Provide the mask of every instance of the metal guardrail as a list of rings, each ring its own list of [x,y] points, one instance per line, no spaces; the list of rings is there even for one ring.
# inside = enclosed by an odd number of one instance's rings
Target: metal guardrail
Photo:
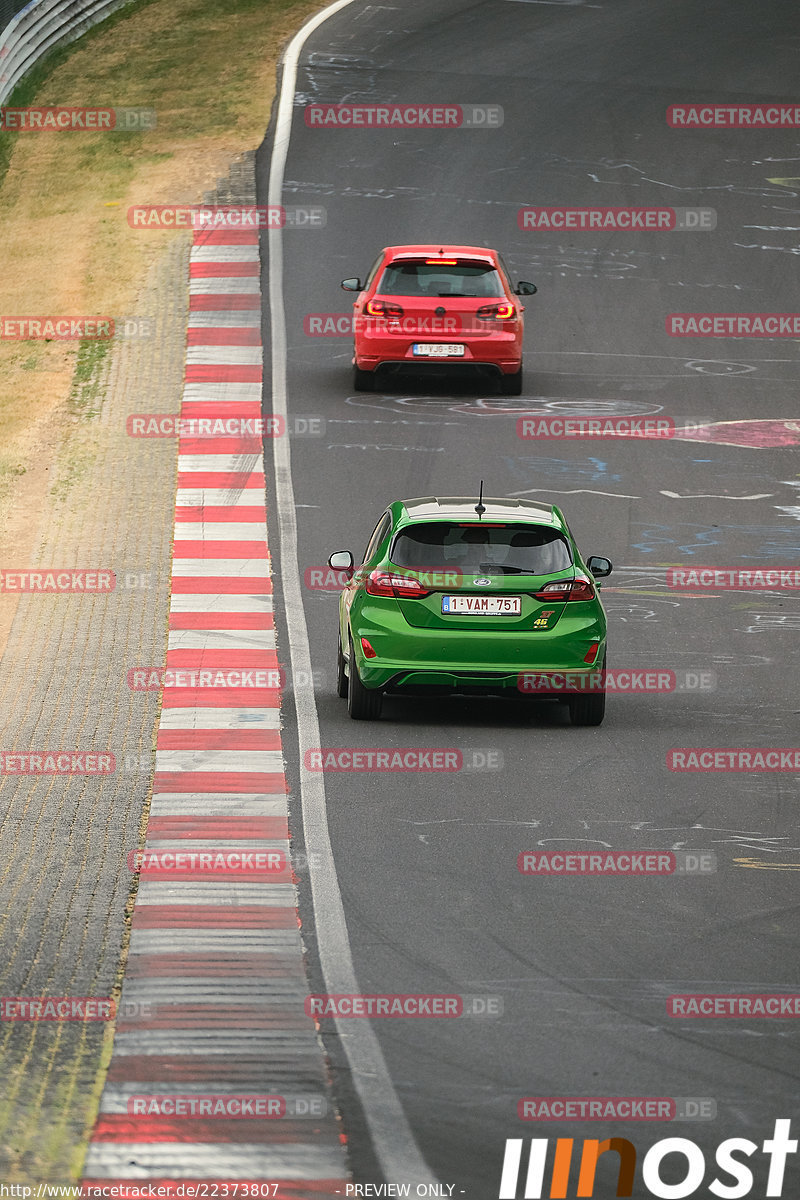
[[[9,22],[0,32],[0,104],[4,103],[14,88],[43,55],[56,46],[74,40],[111,13],[127,4],[131,0],[30,0],[23,6],[12,0],[0,0],[3,6],[0,15],[9,8],[13,14]]]

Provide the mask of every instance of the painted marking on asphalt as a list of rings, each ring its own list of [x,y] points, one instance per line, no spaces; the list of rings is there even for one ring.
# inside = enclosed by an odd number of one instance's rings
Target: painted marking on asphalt
[[[173,571],[174,576],[198,577],[229,576],[239,577],[240,583],[246,576],[261,582],[269,573],[269,560],[265,558],[219,558],[210,553],[206,558],[176,556]]]
[[[734,865],[742,868],[763,870],[763,869],[783,871],[800,871],[800,863],[782,863],[760,860],[752,858],[745,858],[741,859],[733,859]]]
[[[587,3],[586,0],[507,0],[507,2],[513,2],[531,4],[538,4],[554,6],[579,6],[596,9],[602,8],[604,6]]]
[[[209,328],[219,329],[225,327],[243,328],[252,327],[260,327],[261,319],[260,311],[256,308],[231,312],[204,308],[203,310],[191,310],[189,316],[189,330],[195,330]]]
[[[711,498],[729,500],[757,500],[765,498],[769,498],[774,494],[757,494],[742,496],[737,496],[714,494],[695,494],[683,495],[667,490],[661,490],[660,494],[669,498],[682,499]]]
[[[206,346],[222,347],[240,346],[258,348],[258,353],[248,358],[233,361],[261,361],[261,352],[260,329],[255,321],[250,325],[230,325],[214,326],[206,325],[199,327],[190,324],[187,335],[187,344],[191,347]],[[208,351],[208,358],[201,361],[230,361],[226,352],[225,356],[218,356]],[[189,361],[200,361],[193,350]]]
[[[278,711],[273,709],[218,708],[210,707],[199,710],[193,706],[185,708],[173,708],[163,713],[159,725],[160,732],[183,729],[212,728],[219,730],[257,728],[280,729],[280,717]]]
[[[346,1181],[336,1174],[341,1165],[341,1148],[323,1148],[313,1143],[267,1147],[260,1141],[256,1144],[230,1144],[122,1143],[92,1142],[87,1160],[92,1185],[100,1185],[104,1176],[116,1181],[120,1178],[135,1180],[154,1178],[206,1181],[212,1179],[229,1181],[268,1180],[272,1183],[281,1180],[320,1181],[320,1194],[342,1192]],[[263,1043],[265,1052],[269,1052],[269,1043]]]
[[[266,536],[266,525],[263,510],[258,513],[258,519],[252,522],[245,521],[241,513],[234,514],[234,518],[238,517],[238,521],[220,523],[210,520],[199,522],[190,522],[183,516],[175,534],[183,541],[194,539],[211,541],[225,539],[231,539],[238,543],[265,542]]]
[[[632,495],[612,493],[590,489],[578,489],[564,490],[534,488],[521,491],[507,493],[511,496],[519,496],[533,494],[539,492],[546,492],[549,494],[565,494],[569,495],[584,494],[600,495],[612,498],[623,498],[638,499],[642,497]]]
[[[238,504],[218,505],[206,501],[199,504],[191,504],[184,501],[176,505],[175,521],[181,525],[196,523],[206,528],[209,523],[254,523],[264,526],[264,505],[247,505],[247,497],[238,497]]]
[[[211,472],[241,474],[246,472],[248,477],[256,481],[248,486],[260,487],[263,492],[265,484],[263,470],[261,466],[262,457],[260,453],[253,451],[242,454],[233,452],[213,454],[186,454],[179,451],[178,462],[178,470],[182,473],[213,473]]]
[[[256,383],[248,382],[223,381],[211,384],[185,383],[183,391],[183,401],[226,402],[234,400],[251,401],[260,405],[261,401],[262,386],[261,382]]]
[[[253,262],[258,263],[259,259],[258,243],[244,242],[228,245],[201,243],[194,243],[190,252],[190,259],[191,263],[205,262],[220,263]],[[224,272],[233,276],[236,272]]]
[[[208,818],[234,816],[259,817],[271,812],[271,804],[276,815],[286,812],[283,797],[257,793],[248,794],[238,793],[204,793],[202,797],[177,793],[163,792],[152,798],[150,811],[152,817],[178,817],[182,815],[189,817],[204,816]]]
[[[206,725],[190,730],[158,730],[158,750],[189,750],[194,748],[212,746],[216,749],[235,750],[274,750],[281,753],[281,735],[276,728],[264,728],[264,730],[249,730],[241,727],[219,730],[211,725]]]
[[[690,430],[676,429],[674,439],[695,442],[702,442],[712,445],[729,445],[752,449],[783,448],[800,445],[800,421],[793,419],[743,419],[710,423]]]
[[[238,614],[244,615],[267,616],[273,612],[273,600],[270,594],[255,595],[248,593],[240,595],[211,596],[176,593],[173,597],[171,619],[178,620],[184,614],[220,615],[235,619]]]
[[[255,382],[261,378],[261,364],[239,364],[225,363],[225,364],[190,362],[186,368],[186,378],[188,382],[204,383],[225,382]]]
[[[291,884],[275,884],[267,891],[261,884],[231,879],[225,886],[225,898],[231,906],[229,911],[234,915],[247,906],[262,905],[289,906],[296,920],[296,910],[292,907],[294,902],[294,892]],[[180,897],[185,904],[191,906],[213,905],[216,912],[228,912],[218,905],[219,887],[216,882],[197,882],[181,884]],[[141,880],[137,894],[137,904],[157,907],[168,906],[174,901],[175,887],[167,882],[149,880],[145,877]],[[132,982],[132,996],[138,995],[136,989],[148,986],[148,980]],[[161,987],[160,979],[153,985]],[[259,986],[263,986],[264,981],[258,980]],[[198,986],[194,981],[192,987]]]
[[[189,305],[190,315],[199,312],[224,309],[228,313],[240,312],[257,313],[260,321],[261,308],[260,287],[252,288],[248,283],[248,287],[242,294],[233,289],[227,292],[216,290],[200,289],[197,280],[191,291]]]
[[[239,346],[218,344],[214,345],[195,345],[190,343],[187,350],[187,362],[190,367],[196,365],[211,365],[217,367],[221,364],[226,365],[253,365],[260,366],[262,362],[262,354],[261,347],[248,344]],[[252,331],[247,331],[248,338],[252,336]]]
[[[229,294],[240,295],[252,295],[256,303],[260,304],[260,284],[257,275],[252,278],[233,279],[192,277],[189,283],[190,295],[194,297],[202,296],[214,297],[215,307],[219,302],[220,298]]]
[[[260,271],[257,251],[255,256],[251,256],[251,261],[243,262],[231,262],[219,261],[199,262],[193,259],[190,263],[189,272],[191,279],[223,279],[228,282],[245,278],[258,278]]]

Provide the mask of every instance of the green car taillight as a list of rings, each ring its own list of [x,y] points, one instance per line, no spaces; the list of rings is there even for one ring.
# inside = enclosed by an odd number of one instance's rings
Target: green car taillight
[[[581,601],[594,600],[596,594],[592,582],[586,577],[578,576],[571,580],[555,581],[547,584],[534,594],[537,599],[548,601],[572,601],[577,600]]]
[[[429,589],[424,588],[418,579],[377,569],[371,572],[366,581],[365,590],[369,595],[407,599],[412,598],[421,598],[429,595]]]

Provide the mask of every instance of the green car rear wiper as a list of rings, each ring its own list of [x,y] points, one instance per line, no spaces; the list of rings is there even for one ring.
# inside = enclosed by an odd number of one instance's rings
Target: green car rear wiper
[[[480,563],[479,570],[488,572],[497,571],[512,574],[523,574],[534,575],[538,573],[529,569],[512,565],[491,563]]]

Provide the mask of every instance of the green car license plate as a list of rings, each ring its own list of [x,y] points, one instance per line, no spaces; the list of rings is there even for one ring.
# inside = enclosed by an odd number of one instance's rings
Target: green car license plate
[[[521,597],[517,596],[457,595],[443,595],[442,600],[442,613],[452,615],[499,616],[517,616],[521,614]]]

